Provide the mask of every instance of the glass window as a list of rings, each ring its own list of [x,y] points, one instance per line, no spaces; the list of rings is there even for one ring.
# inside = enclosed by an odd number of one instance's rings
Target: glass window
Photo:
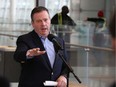
[[[67,5],[70,9],[70,0],[58,0],[56,1],[52,0],[46,0],[46,6],[49,10],[50,14],[51,17],[55,16],[53,15],[61,11],[62,6],[65,5]],[[49,5],[49,3],[50,3],[50,4]]]

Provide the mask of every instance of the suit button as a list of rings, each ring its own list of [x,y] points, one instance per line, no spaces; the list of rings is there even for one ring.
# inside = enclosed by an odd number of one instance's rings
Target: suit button
[[[51,74],[53,75],[53,71]]]

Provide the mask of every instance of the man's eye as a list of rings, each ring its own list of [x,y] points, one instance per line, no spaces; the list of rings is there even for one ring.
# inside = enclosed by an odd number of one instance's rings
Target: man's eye
[[[43,20],[46,21],[47,21],[47,19]]]
[[[38,21],[38,23],[42,21],[38,20],[37,23]]]

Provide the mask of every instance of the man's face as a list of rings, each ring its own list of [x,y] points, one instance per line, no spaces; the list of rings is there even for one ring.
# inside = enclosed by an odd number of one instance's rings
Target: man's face
[[[41,11],[43,12],[35,13],[33,16],[33,18],[32,25],[36,33],[40,35],[41,36],[45,36],[45,37],[49,34],[50,30],[50,25],[51,23],[49,15],[47,12],[48,11]]]

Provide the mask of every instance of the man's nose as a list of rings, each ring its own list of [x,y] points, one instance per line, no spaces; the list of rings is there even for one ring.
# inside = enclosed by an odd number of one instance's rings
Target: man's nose
[[[45,25],[46,24],[45,21],[42,21],[42,25]]]

